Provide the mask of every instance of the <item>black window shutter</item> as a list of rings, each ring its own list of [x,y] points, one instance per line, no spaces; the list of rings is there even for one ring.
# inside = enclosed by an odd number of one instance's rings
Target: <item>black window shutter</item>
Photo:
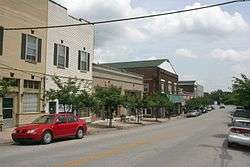
[[[27,35],[26,34],[22,34],[22,38],[21,51],[21,59],[25,59],[26,49],[26,37]]]
[[[87,56],[87,70],[90,71],[90,53],[88,53]]]
[[[38,39],[38,56],[37,61],[40,62],[41,62],[41,57],[42,43],[42,39]]]
[[[2,27],[0,27],[0,55],[4,54],[3,53],[3,40],[4,32],[4,28]]]
[[[57,48],[58,46],[55,42],[54,47],[54,59],[53,62],[54,60],[54,65],[57,66]]]
[[[81,51],[79,49],[78,54],[78,70],[80,70],[80,66],[81,58]]]
[[[69,47],[66,47],[66,68],[70,67],[69,66]]]

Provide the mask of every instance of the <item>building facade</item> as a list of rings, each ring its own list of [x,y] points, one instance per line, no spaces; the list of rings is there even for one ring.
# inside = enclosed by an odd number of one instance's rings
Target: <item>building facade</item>
[[[78,80],[76,81],[81,84],[81,89],[84,89],[90,92],[92,88],[92,65],[94,50],[94,29],[93,25],[88,25],[84,26],[80,26],[63,28],[48,29],[46,66],[46,79],[45,90],[56,89],[58,88],[52,79],[53,76],[57,76],[64,81],[66,81],[70,78],[74,78]],[[86,23],[87,22],[69,15],[66,8],[58,4],[53,1],[48,1],[48,26],[59,25]],[[64,111],[62,106],[58,100],[47,102],[45,108],[46,112],[51,113],[59,112]]]
[[[0,31],[2,32],[0,40],[0,79],[11,81],[12,85],[8,92],[4,97],[0,97],[0,122],[3,128],[13,127],[30,122],[43,112],[43,103],[42,99],[44,90],[45,59],[47,50],[47,29],[42,29],[40,30],[30,30],[8,31]],[[0,27],[18,27],[43,26],[47,26],[47,16],[48,4],[47,0],[22,0],[18,1],[14,0],[0,0]]]
[[[187,100],[198,97],[203,97],[204,95],[204,89],[202,85],[198,84],[198,82],[196,81],[179,81],[178,84],[179,89],[180,89],[185,100]]]
[[[108,66],[103,65],[93,64],[93,86],[96,87],[107,87],[114,86],[120,88],[121,88],[122,94],[125,95],[135,94],[141,97],[143,96],[144,87],[143,80],[143,76],[138,74],[120,70],[112,68]],[[126,115],[128,114],[126,110],[126,109],[122,107],[118,109],[117,114],[117,115],[121,115],[122,114]]]
[[[151,94],[155,92],[160,92],[168,94],[169,96],[173,96],[174,97],[170,98],[176,105],[177,103],[176,108],[177,112],[180,112],[181,100],[178,95],[177,89],[178,77],[169,60],[167,59],[156,59],[158,60],[140,61],[126,62],[110,63],[103,64],[114,68],[122,69],[135,73],[139,73],[137,74],[143,75],[144,85],[144,94],[145,96],[149,94]],[[146,109],[148,110],[145,110],[144,115],[152,115],[153,113],[150,109]],[[164,110],[160,115],[164,116]],[[180,99],[180,101],[175,101],[175,99]]]

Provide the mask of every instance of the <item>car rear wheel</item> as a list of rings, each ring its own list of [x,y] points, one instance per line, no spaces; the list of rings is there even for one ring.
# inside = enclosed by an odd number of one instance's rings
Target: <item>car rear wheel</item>
[[[42,140],[43,145],[44,144],[48,144],[51,143],[52,139],[52,134],[50,132],[46,131],[43,135]]]
[[[84,130],[81,128],[80,127],[77,131],[76,136],[76,138],[81,139],[83,138],[84,134]]]

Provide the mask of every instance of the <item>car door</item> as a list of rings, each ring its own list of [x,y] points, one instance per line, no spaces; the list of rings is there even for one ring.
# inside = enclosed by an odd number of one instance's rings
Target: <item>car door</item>
[[[68,134],[72,136],[75,135],[78,125],[77,118],[73,115],[67,115],[67,126]]]
[[[66,116],[64,115],[60,115],[55,119],[55,121],[56,119],[55,124],[53,127],[54,137],[56,138],[63,137],[67,136],[67,132],[66,128],[67,130],[67,125]]]

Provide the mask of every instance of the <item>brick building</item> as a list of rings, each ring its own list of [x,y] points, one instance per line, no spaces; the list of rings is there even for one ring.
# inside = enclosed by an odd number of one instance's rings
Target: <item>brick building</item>
[[[104,65],[119,69],[124,69],[124,70],[136,73],[143,75],[144,93],[146,95],[154,92],[158,92],[167,93],[170,97],[170,98],[176,105],[176,111],[180,113],[180,109],[182,100],[180,96],[178,96],[177,86],[178,80],[178,76],[175,71],[170,62],[168,59],[158,59],[156,60],[137,61],[127,62],[108,63],[104,64]],[[150,110],[146,110],[144,114],[147,115],[151,115],[154,113]],[[161,114],[164,115],[164,113]]]

